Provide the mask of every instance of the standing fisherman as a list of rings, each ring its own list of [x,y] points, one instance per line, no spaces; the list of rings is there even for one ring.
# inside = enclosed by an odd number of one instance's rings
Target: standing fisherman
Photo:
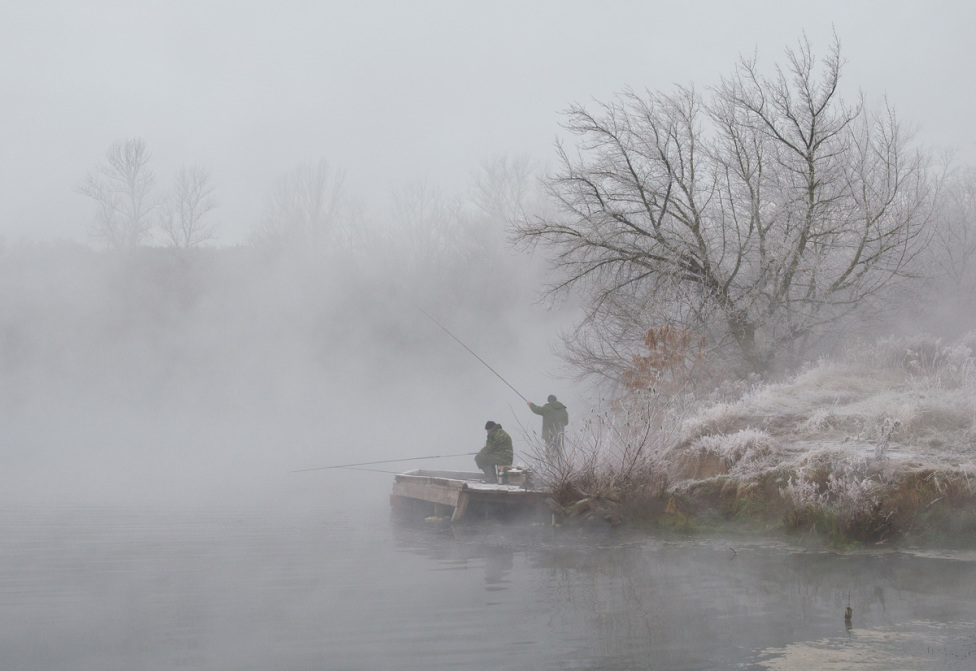
[[[545,406],[539,406],[531,402],[527,403],[532,412],[543,417],[542,429],[542,437],[545,443],[548,457],[559,457],[562,453],[564,432],[569,420],[567,408],[564,404],[558,401],[555,395],[549,395]]]
[[[513,446],[511,437],[502,429],[501,425],[489,420],[486,424],[487,438],[485,446],[475,456],[476,465],[483,470],[488,482],[497,482],[495,465],[513,465]]]

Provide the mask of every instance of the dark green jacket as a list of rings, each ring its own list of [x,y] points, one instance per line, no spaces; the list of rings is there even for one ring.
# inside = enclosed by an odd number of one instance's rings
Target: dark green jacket
[[[487,433],[486,444],[479,453],[479,455],[485,463],[500,465],[511,465],[513,462],[513,445],[511,437],[502,429],[501,425],[497,425]]]
[[[558,401],[548,402],[545,406],[540,406],[530,403],[529,407],[534,413],[543,416],[542,433],[542,438],[548,444],[553,443],[559,435],[563,433],[568,423],[568,414],[567,407],[562,403]]]

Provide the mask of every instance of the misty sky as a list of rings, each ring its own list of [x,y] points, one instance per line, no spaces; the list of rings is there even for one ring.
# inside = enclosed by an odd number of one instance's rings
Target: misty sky
[[[861,87],[875,102],[886,93],[903,120],[916,125],[925,144],[956,149],[962,162],[976,163],[972,110],[976,107],[976,62],[971,45],[976,5],[960,2],[824,1],[813,4],[758,0],[729,2],[449,2],[143,1],[27,2],[0,0],[0,236],[9,242],[66,238],[83,241],[92,209],[73,189],[115,139],[138,136],[147,141],[161,187],[181,164],[199,163],[211,171],[221,205],[214,213],[225,244],[244,240],[275,180],[298,165],[323,158],[346,173],[349,186],[374,217],[382,215],[390,189],[425,177],[447,194],[461,190],[478,162],[498,152],[548,159],[559,128],[559,111],[573,101],[602,100],[625,87],[667,89],[674,83],[711,84],[730,71],[739,54],[757,52],[765,64],[781,61],[784,47],[793,46],[804,31],[821,54],[835,29],[847,59],[845,99]]]

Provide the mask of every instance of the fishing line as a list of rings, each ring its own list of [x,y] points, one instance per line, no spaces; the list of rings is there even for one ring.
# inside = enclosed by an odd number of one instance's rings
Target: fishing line
[[[428,313],[415,303],[415,307],[443,330],[493,373],[521,398],[528,403],[528,399],[519,392],[506,380],[479,356],[444,326]]]
[[[387,470],[383,469],[368,468],[354,467],[347,467],[344,469],[349,470],[380,473],[389,474],[399,474],[398,471]]]
[[[335,465],[294,470],[293,473],[320,470],[350,468],[380,464],[407,461],[416,460],[445,458],[476,455],[475,451],[474,452],[464,453],[444,455],[436,455],[417,457],[393,459]]]

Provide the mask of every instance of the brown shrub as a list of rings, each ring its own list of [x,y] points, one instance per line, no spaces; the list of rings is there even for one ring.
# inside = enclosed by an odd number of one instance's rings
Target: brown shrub
[[[645,334],[644,343],[648,350],[647,356],[633,356],[631,368],[623,372],[622,380],[626,388],[633,390],[645,390],[653,388],[666,393],[674,393],[684,388],[697,386],[709,377],[705,364],[706,352],[706,342],[704,337],[695,338],[691,331],[666,325],[661,327],[648,329]]]
[[[676,478],[687,480],[699,480],[708,479],[727,474],[730,469],[723,458],[713,452],[705,450],[682,450],[674,467]]]

